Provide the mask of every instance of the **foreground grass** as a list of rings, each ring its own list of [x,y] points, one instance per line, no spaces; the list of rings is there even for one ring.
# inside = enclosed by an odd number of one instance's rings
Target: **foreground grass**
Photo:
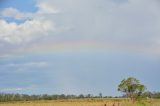
[[[156,99],[152,100],[146,100],[139,102],[134,103],[134,104],[131,102],[127,100],[123,99],[72,99],[68,100],[61,100],[45,101],[34,101],[18,102],[2,103],[0,103],[0,106],[160,106],[160,100]]]

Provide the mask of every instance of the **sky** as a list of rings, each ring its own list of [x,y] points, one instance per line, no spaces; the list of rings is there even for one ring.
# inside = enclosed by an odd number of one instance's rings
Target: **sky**
[[[0,92],[7,93],[44,94],[92,94],[97,95],[100,93],[113,96],[122,94],[117,91],[117,87],[121,80],[130,76],[135,77],[141,81],[146,86],[148,91],[160,91],[160,87],[159,83],[160,77],[160,17],[160,4],[159,0],[0,0],[0,77]]]

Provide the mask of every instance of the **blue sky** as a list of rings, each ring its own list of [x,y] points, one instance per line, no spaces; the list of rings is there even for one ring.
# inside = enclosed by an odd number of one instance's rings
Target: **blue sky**
[[[2,0],[0,6],[0,86],[0,92],[15,93],[40,94],[48,93],[49,94],[89,94],[99,95],[100,91],[104,95],[118,95],[122,94],[117,91],[117,86],[121,80],[130,76],[136,77],[138,79],[147,86],[148,90],[153,91],[160,91],[160,85],[158,84],[160,72],[160,32],[159,30],[160,26],[159,1],[155,0],[74,0],[29,0],[25,1],[19,0]]]
[[[36,2],[36,0],[29,0],[25,1],[17,0],[11,1],[13,0],[1,0],[1,8],[6,8],[11,7],[19,9],[20,11],[27,12],[32,12],[36,11],[37,8],[34,6]]]

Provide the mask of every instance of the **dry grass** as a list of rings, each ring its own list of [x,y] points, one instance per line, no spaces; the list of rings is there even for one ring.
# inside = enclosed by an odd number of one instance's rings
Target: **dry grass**
[[[62,100],[46,101],[36,101],[30,102],[32,101],[28,102],[17,102],[5,103],[1,103],[0,106],[160,106],[160,100],[149,100],[142,103],[134,103],[134,104],[126,100],[118,99],[79,99],[77,100]]]

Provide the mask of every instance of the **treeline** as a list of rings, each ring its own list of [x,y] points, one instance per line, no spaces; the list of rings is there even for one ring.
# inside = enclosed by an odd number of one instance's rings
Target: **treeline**
[[[160,99],[160,92],[144,92],[143,94],[142,92],[141,98],[147,98]],[[126,98],[128,96],[124,95],[123,94],[122,98]]]
[[[0,102],[16,101],[27,101],[42,100],[51,100],[64,99],[68,99],[75,98],[75,96],[73,95],[67,95],[67,96],[63,94],[61,95],[46,95],[48,94],[40,95],[33,95],[19,94],[0,94]]]
[[[144,97],[153,98],[155,98],[160,99],[160,92],[145,92],[145,94],[144,92],[142,96]]]
[[[119,96],[121,97],[115,96],[116,97],[110,96],[102,96],[102,94],[99,94],[99,96],[94,96],[90,94],[85,95],[81,94],[77,96],[78,95],[66,95],[62,94],[60,95],[49,95],[45,94],[41,95],[35,95],[19,94],[10,94],[0,93],[0,102],[4,102],[15,101],[29,101],[44,100],[55,100],[70,99],[76,99],[91,98],[123,98],[126,96]],[[159,98],[160,100],[160,92],[146,92],[142,95],[145,99],[146,97],[149,98]]]
[[[65,94],[57,95],[49,95],[45,94],[41,95],[34,95],[20,94],[9,94],[1,93],[0,96],[0,102],[16,101],[29,101],[44,100],[55,100],[70,99],[74,99],[89,98],[102,98],[102,97],[101,93],[99,96],[94,96],[90,94],[85,95],[81,94],[77,96],[78,95],[63,95]]]

